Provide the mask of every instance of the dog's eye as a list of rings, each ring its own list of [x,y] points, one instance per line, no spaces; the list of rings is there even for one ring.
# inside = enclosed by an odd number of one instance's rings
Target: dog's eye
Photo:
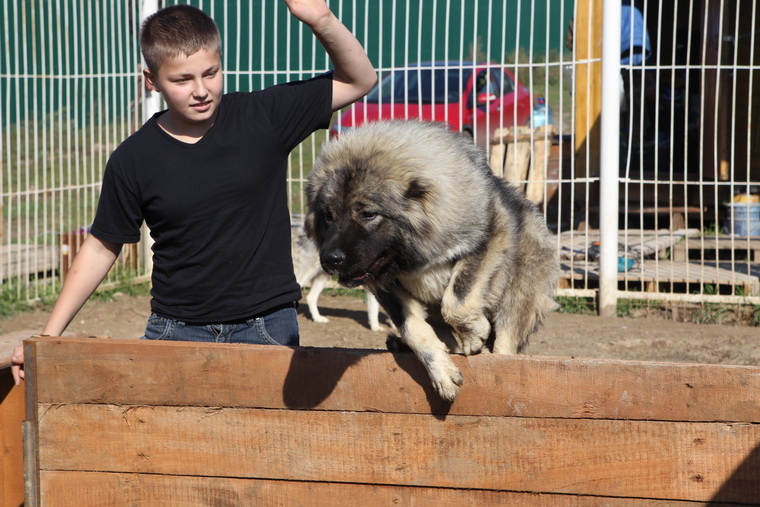
[[[326,223],[331,223],[333,220],[333,216],[331,212],[327,211],[326,210],[323,214],[323,218]]]
[[[369,222],[375,219],[378,215],[377,213],[369,211],[363,211],[360,216],[362,220],[362,221]]]

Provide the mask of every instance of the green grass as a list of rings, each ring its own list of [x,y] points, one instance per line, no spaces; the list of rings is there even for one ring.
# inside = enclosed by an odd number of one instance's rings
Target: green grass
[[[27,311],[30,311],[36,308],[52,308],[52,302],[54,302],[54,297],[48,295],[44,298],[35,302],[31,302],[25,297],[19,297],[19,295],[23,295],[27,292],[19,287],[16,280],[12,279],[0,284],[0,318],[6,319]]]
[[[560,306],[558,310],[560,313],[571,314],[591,315],[596,313],[596,304],[593,298],[561,296],[560,296],[556,299]]]
[[[641,309],[645,309],[653,306],[652,302],[646,300],[634,299],[618,299],[616,311],[616,317],[629,318],[635,317],[635,312]]]

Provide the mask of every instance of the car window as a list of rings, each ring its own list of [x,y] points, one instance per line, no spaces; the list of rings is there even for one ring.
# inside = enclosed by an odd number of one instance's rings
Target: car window
[[[503,96],[513,92],[514,90],[514,85],[512,80],[509,75],[500,69],[492,69],[492,79],[494,80],[496,93],[497,96]]]
[[[403,103],[442,104],[459,102],[464,86],[472,73],[472,69],[448,68],[412,68],[392,72],[381,80],[368,94],[366,100],[370,103]]]

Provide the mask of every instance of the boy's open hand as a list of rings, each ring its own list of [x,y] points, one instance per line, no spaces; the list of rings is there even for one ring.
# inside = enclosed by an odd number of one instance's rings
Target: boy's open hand
[[[324,0],[284,0],[292,15],[302,22],[312,28],[315,28],[321,22],[330,17],[331,11]]]
[[[15,385],[20,385],[22,379],[24,379],[24,372],[23,368],[24,360],[24,354],[23,345],[18,345],[14,350],[11,359],[11,367],[12,373],[14,380]]]

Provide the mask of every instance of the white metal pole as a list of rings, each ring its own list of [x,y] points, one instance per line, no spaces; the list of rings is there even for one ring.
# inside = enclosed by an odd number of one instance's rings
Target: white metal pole
[[[160,94],[154,91],[149,91],[145,86],[144,80],[140,79],[139,82],[142,87],[142,119],[144,123],[160,110],[161,104],[161,98]],[[152,249],[153,241],[149,229],[143,221],[141,229],[141,235],[142,255],[143,263],[146,274],[151,274],[153,266]],[[145,19],[158,10],[158,0],[142,0],[140,7],[140,27]],[[142,64],[144,67],[145,63],[143,60]]]
[[[142,120],[144,122],[151,118],[154,114],[160,110],[160,94],[154,91],[148,91],[145,87],[143,82],[142,98]],[[158,10],[158,0],[142,0],[140,10],[140,16],[141,24],[149,16]],[[145,62],[143,61],[142,65],[144,66]]]
[[[600,255],[599,282],[599,312],[601,316],[614,316],[616,312],[617,298],[618,255],[619,185],[620,109],[619,87],[621,72],[621,0],[604,0],[603,7],[602,51],[601,147],[600,152]]]

